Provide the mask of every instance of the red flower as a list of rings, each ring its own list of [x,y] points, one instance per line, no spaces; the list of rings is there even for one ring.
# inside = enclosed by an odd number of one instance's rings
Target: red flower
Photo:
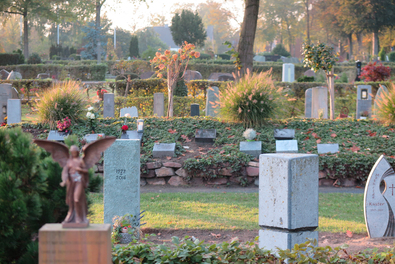
[[[124,131],[128,130],[128,126],[126,125],[124,125],[120,128]]]

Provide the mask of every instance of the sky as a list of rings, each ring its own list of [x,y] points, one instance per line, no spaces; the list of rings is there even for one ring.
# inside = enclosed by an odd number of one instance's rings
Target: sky
[[[170,25],[171,19],[174,14],[171,12],[179,5],[184,5],[189,7],[193,7],[194,11],[197,4],[206,2],[208,0],[146,0],[146,3],[133,3],[134,1],[122,0],[119,4],[119,0],[107,0],[102,9],[102,14],[106,13],[107,17],[112,21],[113,26],[119,27],[133,32],[134,31],[150,26],[151,19],[157,14],[166,18],[166,23]],[[243,4],[244,0],[217,0],[216,2],[220,2],[224,3],[224,7],[230,11],[235,15],[235,19],[231,23],[232,27],[236,28],[240,27],[244,13]]]

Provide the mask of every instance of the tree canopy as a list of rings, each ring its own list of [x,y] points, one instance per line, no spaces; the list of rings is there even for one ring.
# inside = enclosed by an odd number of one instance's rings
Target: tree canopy
[[[206,32],[201,18],[197,12],[194,13],[188,10],[182,10],[181,14],[176,13],[172,19],[172,23],[171,27],[170,27],[173,39],[176,44],[180,46],[185,42],[191,43],[197,46],[203,46],[206,39]]]

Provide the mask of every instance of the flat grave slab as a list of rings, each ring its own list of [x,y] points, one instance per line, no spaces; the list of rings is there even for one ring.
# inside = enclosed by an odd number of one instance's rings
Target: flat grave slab
[[[195,142],[198,143],[214,143],[214,142],[216,138],[216,129],[196,129],[195,134]]]
[[[55,130],[51,130],[48,135],[47,140],[60,141],[64,141],[64,138],[68,136],[69,135],[63,132],[60,132]]]
[[[84,136],[84,140],[85,139],[87,143],[91,143],[91,142],[95,141],[100,138],[104,138],[105,136],[105,134],[88,134]]]
[[[154,158],[159,158],[168,156],[175,157],[175,151],[176,143],[156,143],[154,145],[152,154]]]
[[[140,140],[140,142],[142,141],[143,133],[144,132],[137,132],[137,130],[133,130],[133,131],[128,130],[128,131],[125,132],[127,133],[122,133],[121,138],[122,139],[136,139]]]
[[[335,153],[339,152],[339,144],[317,144],[317,148],[318,154],[331,153]]]
[[[275,129],[274,132],[274,138],[280,140],[285,140],[294,139],[295,135],[295,130],[293,129]]]
[[[279,153],[298,153],[298,145],[297,140],[276,140],[276,152]]]
[[[247,154],[251,155],[258,158],[262,151],[262,142],[260,141],[254,141],[250,142],[246,141],[242,141],[241,143],[240,141],[240,151]]]

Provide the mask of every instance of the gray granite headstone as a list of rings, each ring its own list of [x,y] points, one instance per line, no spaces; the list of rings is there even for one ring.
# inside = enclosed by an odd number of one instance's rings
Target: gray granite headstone
[[[184,79],[185,81],[198,80],[202,79],[202,76],[200,72],[191,70],[187,70],[184,75]]]
[[[64,139],[67,135],[63,132],[59,132],[54,130],[51,130],[48,135],[47,140],[60,141],[64,141]]]
[[[216,117],[219,113],[219,106],[217,102],[219,101],[219,88],[215,86],[211,87],[210,86],[207,90],[206,107],[206,116]]]
[[[251,155],[255,157],[259,157],[259,156],[262,152],[262,142],[260,141],[253,141],[249,142],[247,141],[244,141],[240,142],[240,152],[242,152]]]
[[[112,93],[104,93],[103,96],[103,117],[105,118],[107,117],[114,118],[114,94]]]
[[[21,73],[15,71],[11,71],[8,76],[7,79],[8,80],[21,80],[22,78],[22,77]]]
[[[0,77],[2,80],[6,80],[9,74],[9,72],[4,69],[3,68],[0,72]]]
[[[126,214],[131,214],[134,216],[138,217],[140,213],[140,142],[137,140],[127,140],[117,139],[104,153],[104,223],[111,224],[114,216],[123,216]],[[135,226],[139,226],[139,221],[135,221]]]
[[[216,138],[216,129],[196,129],[195,132],[195,142],[198,143],[214,143],[214,142]]]
[[[312,89],[312,104],[311,117],[314,118],[320,118],[321,112],[322,114],[322,118],[327,119],[328,117],[328,91],[326,87],[315,87],[313,88]]]
[[[7,120],[7,124],[10,124],[21,123],[21,100],[19,99],[8,99],[7,106],[7,113],[8,115]]]
[[[19,94],[17,90],[13,87],[12,88],[12,92],[11,90],[12,95],[12,99],[20,99],[19,96]]]
[[[191,104],[191,111],[190,116],[200,116],[200,113],[199,104]]]
[[[39,79],[46,79],[51,78],[50,74],[46,73],[39,73],[36,78]]]
[[[297,140],[276,140],[276,153],[298,153],[298,145]]]
[[[312,70],[310,69],[304,72],[304,76],[309,77],[315,77],[315,72]]]
[[[312,116],[312,88],[308,88],[310,89],[306,89],[305,94],[305,117],[307,118],[311,118]]]
[[[0,84],[0,123],[4,122],[4,119],[7,115],[7,103],[8,99],[12,99],[12,88],[11,84],[10,84],[2,83],[4,84]],[[6,112],[5,114],[2,112]]]
[[[142,141],[143,133],[144,132],[137,132],[137,130],[132,130],[134,131],[129,130],[127,131],[125,132],[127,133],[122,133],[121,138],[122,139],[135,139],[140,140],[140,142]]]
[[[261,56],[257,55],[253,57],[253,60],[259,62],[265,62],[266,61],[265,56]]]
[[[339,144],[317,144],[317,148],[318,154],[332,153],[336,153],[339,152]]]
[[[154,93],[154,98],[153,103],[154,101],[153,110],[154,116],[161,117],[165,116],[164,115],[164,94],[162,93]]]
[[[377,115],[378,107],[377,101],[381,101],[379,100],[386,98],[384,97],[387,93],[388,95],[388,90],[385,85],[380,85],[380,86],[376,94],[374,101],[374,107],[373,112],[374,110],[374,115]]]
[[[154,145],[152,154],[154,158],[159,158],[169,156],[171,157],[175,157],[175,151],[176,143],[155,143]]]
[[[275,251],[279,248],[284,250],[293,248],[295,244],[305,243],[307,239],[318,239],[318,234],[315,230],[318,226],[318,207],[319,199],[318,195],[319,163],[319,159],[317,155],[309,154],[261,154],[259,160],[259,224],[260,228],[259,235],[259,247]]]
[[[369,117],[371,117],[372,109],[371,85],[358,85],[357,88],[357,98],[356,115],[356,119],[360,119],[361,115],[362,114],[366,111],[367,112]]]
[[[125,117],[126,114],[129,114],[131,118],[132,117],[138,117],[138,111],[136,107],[134,106],[130,107],[120,109],[120,117]]]
[[[150,72],[145,72],[140,75],[140,78],[143,79],[148,79],[152,77],[155,73],[156,72],[148,71]]]
[[[283,140],[292,139],[295,137],[295,130],[293,129],[275,129],[274,132],[274,138],[279,140]]]
[[[294,82],[295,80],[295,65],[291,63],[284,63],[282,69],[282,82]]]
[[[395,237],[395,220],[394,216],[395,206],[395,173],[392,167],[382,154],[375,164],[370,173],[366,184],[364,196],[364,212],[366,225],[369,237],[371,238],[388,237]],[[383,181],[385,185],[384,192],[379,188]]]
[[[87,143],[90,143],[97,140],[99,137],[99,136],[103,138],[105,137],[105,134],[88,134],[84,136],[84,140],[85,139]]]
[[[233,81],[235,80],[234,76],[230,76],[227,74],[222,74],[224,75],[219,75],[218,77],[218,81]]]

